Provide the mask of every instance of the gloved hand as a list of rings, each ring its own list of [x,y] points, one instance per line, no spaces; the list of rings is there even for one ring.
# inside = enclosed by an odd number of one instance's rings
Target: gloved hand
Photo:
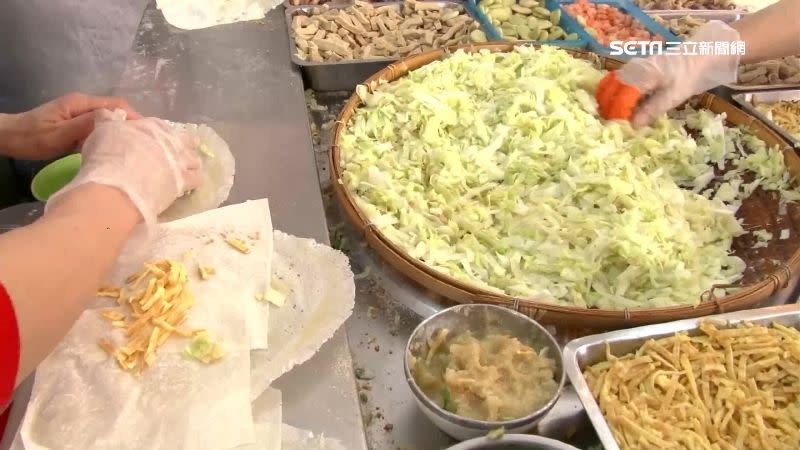
[[[720,85],[736,81],[740,55],[716,55],[662,54],[644,58],[636,58],[626,64],[618,71],[609,73],[599,84],[596,94],[601,116],[607,119],[630,119],[635,126],[647,125],[662,114],[682,103],[690,97]],[[740,40],[739,32],[721,21],[710,21],[698,29],[687,41],[694,42],[711,42],[710,53],[714,53],[714,42],[726,42],[730,43]],[[681,53],[685,53],[687,49],[681,47]],[[699,46],[694,46],[695,53]]]
[[[165,121],[155,118],[124,121],[125,113],[118,109],[114,114],[107,110],[100,110],[97,115],[94,130],[85,141],[81,151],[82,157],[81,169],[75,179],[48,200],[48,206],[52,205],[66,192],[85,183],[95,183],[116,187],[126,194],[141,214],[146,224],[153,224],[159,214],[172,204],[176,198],[199,185],[201,181],[201,160],[196,151],[196,143],[190,134],[175,132]]]

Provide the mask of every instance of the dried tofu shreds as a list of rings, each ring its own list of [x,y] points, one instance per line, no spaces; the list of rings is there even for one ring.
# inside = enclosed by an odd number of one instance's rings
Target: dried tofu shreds
[[[284,305],[286,298],[286,294],[278,290],[271,287],[263,296],[263,300],[273,304],[278,307],[282,307]]]
[[[218,343],[212,341],[206,332],[200,332],[195,336],[190,345],[186,348],[185,353],[187,356],[202,362],[206,364],[210,364],[219,359],[224,355],[224,348]]]
[[[106,339],[101,339],[98,341],[98,345],[107,353],[111,356],[115,356],[115,350],[112,344]]]
[[[608,354],[607,359],[586,369],[583,374],[622,450],[654,449],[782,449],[797,448],[800,443],[800,331],[778,324],[768,327],[744,323],[734,328],[721,329],[709,322],[702,322],[700,335],[691,337],[682,332],[670,337],[648,341],[634,353],[619,357]]]
[[[204,280],[208,280],[211,276],[216,274],[216,270],[212,267],[199,265],[198,268],[198,273],[201,279]]]
[[[179,262],[168,259],[146,264],[142,271],[127,278],[125,289],[119,290],[117,297],[128,310],[128,314],[113,310],[105,310],[100,313],[111,321],[111,325],[124,330],[127,341],[116,350],[107,339],[101,339],[98,344],[107,352],[114,357],[121,368],[127,371],[140,372],[155,363],[157,351],[167,340],[170,336],[192,337],[197,332],[181,330],[180,325],[186,320],[188,313],[194,304],[194,297],[188,286],[188,278],[186,268]]]
[[[114,287],[101,287],[97,292],[97,297],[119,298],[121,294],[121,289]]]
[[[101,312],[101,315],[105,318],[112,321],[120,321],[124,319],[125,319],[125,315],[117,311],[111,310],[105,310]]]
[[[279,279],[273,279],[269,288],[263,293],[255,293],[255,299],[262,302],[268,302],[277,307],[281,307],[285,304],[288,294],[291,289],[286,283]]]
[[[242,240],[232,236],[226,236],[225,241],[232,247],[240,252],[244,254],[249,254],[250,250],[249,246]]]

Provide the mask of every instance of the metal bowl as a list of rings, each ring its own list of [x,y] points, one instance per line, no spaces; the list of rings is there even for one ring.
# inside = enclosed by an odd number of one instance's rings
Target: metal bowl
[[[447,450],[578,450],[577,448],[565,443],[552,439],[534,435],[522,434],[505,435],[499,439],[491,439],[487,437],[482,437],[468,440],[460,443],[448,448]]]
[[[446,309],[428,318],[418,325],[411,335],[407,344],[404,362],[404,369],[407,381],[417,403],[425,415],[440,429],[456,439],[464,440],[486,435],[489,431],[502,427],[509,433],[522,433],[531,429],[555,404],[563,388],[565,377],[561,351],[555,339],[538,323],[525,315],[503,307],[483,304],[463,304]],[[488,331],[506,333],[537,349],[548,347],[549,355],[556,360],[555,377],[559,387],[551,399],[543,406],[524,417],[507,421],[485,421],[460,416],[442,408],[424,394],[413,378],[410,368],[414,360],[427,352],[429,339],[442,328],[447,328],[454,336],[470,330],[475,336],[482,337]]]

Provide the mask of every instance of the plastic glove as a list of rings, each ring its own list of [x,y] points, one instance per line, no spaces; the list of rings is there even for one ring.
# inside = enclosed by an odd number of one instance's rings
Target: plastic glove
[[[608,119],[631,119],[634,126],[646,125],[662,114],[684,102],[693,95],[699,94],[722,84],[732,83],[736,81],[740,55],[715,55],[663,54],[645,58],[637,58],[624,65],[619,71],[609,73],[600,83],[596,95],[601,116]],[[711,21],[698,29],[687,41],[694,42],[711,42],[711,49],[715,48],[713,42],[734,42],[740,40],[739,32],[721,21]],[[681,51],[685,53],[686,49],[682,47]]]
[[[155,118],[124,121],[125,113],[118,109],[114,114],[107,110],[98,111],[94,130],[86,140],[82,148],[82,164],[78,175],[48,201],[48,206],[53,205],[66,192],[85,183],[95,183],[116,187],[126,194],[141,214],[146,224],[153,224],[159,214],[172,204],[176,198],[199,185],[201,180],[201,160],[197,153],[194,138],[188,134],[175,132],[165,121]]]

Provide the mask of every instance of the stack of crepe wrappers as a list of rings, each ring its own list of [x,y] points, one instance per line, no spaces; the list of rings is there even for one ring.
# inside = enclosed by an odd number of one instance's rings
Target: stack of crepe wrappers
[[[171,337],[158,351],[155,363],[138,375],[124,371],[97,344],[99,338],[108,337],[116,347],[124,343],[123,331],[112,327],[100,312],[110,309],[124,310],[111,298],[97,298],[81,316],[64,339],[37,370],[31,399],[12,450],[67,449],[159,449],[184,450],[343,448],[334,440],[323,438],[281,423],[281,392],[268,386],[278,377],[309,359],[337,330],[353,310],[355,287],[347,258],[339,252],[308,239],[301,239],[272,229],[267,199],[263,199],[226,207],[156,226],[153,244],[146,250],[126,248],[106,284],[121,287],[129,275],[139,272],[144,262],[167,259],[182,262],[189,273],[189,286],[196,300],[183,329],[203,329],[225,348],[224,357],[208,365],[184,356],[190,338]],[[256,299],[271,286],[271,280],[279,280],[287,297],[281,308]],[[233,235],[247,242],[251,250],[245,255],[228,245],[224,237]],[[199,278],[198,265],[214,267],[216,273],[206,281]]]

